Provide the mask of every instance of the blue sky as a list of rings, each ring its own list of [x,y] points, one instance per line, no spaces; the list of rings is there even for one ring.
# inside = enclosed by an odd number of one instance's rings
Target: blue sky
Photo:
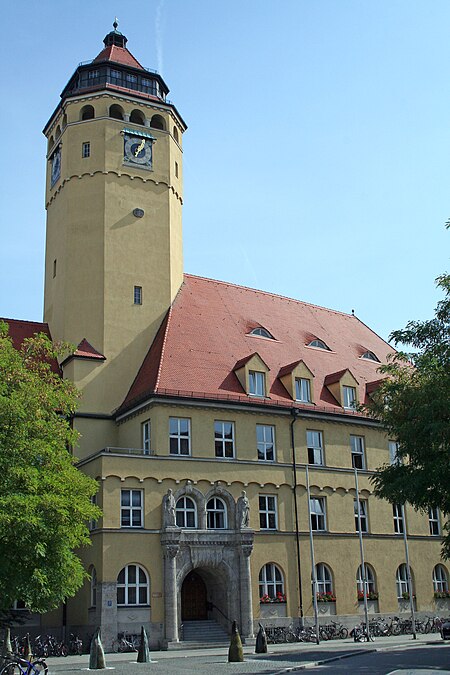
[[[41,131],[59,99],[59,94],[79,62],[95,58],[116,14],[130,50],[144,66],[159,70],[170,88],[169,96],[189,126],[184,138],[184,251],[186,272],[267,290],[346,312],[352,311],[384,338],[411,319],[429,319],[440,296],[433,279],[448,268],[449,233],[444,226],[450,215],[450,68],[449,51],[450,3],[446,0],[234,0],[223,2],[207,0],[45,1],[6,3],[2,9],[2,89],[1,124],[4,150],[0,167],[3,196],[1,213],[0,316],[38,321],[42,319],[45,230],[44,186],[46,145]]]

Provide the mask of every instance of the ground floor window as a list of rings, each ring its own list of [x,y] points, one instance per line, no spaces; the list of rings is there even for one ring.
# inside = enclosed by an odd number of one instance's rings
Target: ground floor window
[[[138,605],[145,605],[149,604],[149,583],[146,571],[140,565],[132,564],[123,568],[120,572],[117,579],[117,606]]]
[[[268,563],[262,567],[259,576],[259,588],[260,600],[263,602],[268,602],[271,600],[277,600],[281,602],[285,602],[285,596],[283,574],[277,565],[273,563]]]

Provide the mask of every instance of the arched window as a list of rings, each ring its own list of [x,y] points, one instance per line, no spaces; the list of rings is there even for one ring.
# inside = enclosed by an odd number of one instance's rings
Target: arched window
[[[80,119],[83,120],[93,119],[95,117],[95,113],[94,109],[92,105],[85,105],[81,110],[80,115]]]
[[[402,563],[397,570],[396,577],[397,599],[408,599],[409,597],[408,581],[407,570],[406,564]]]
[[[316,566],[317,592],[320,595],[329,594],[333,595],[333,589],[332,576],[331,571],[329,567],[323,563],[318,563]]]
[[[48,151],[50,151],[54,144],[54,139],[53,135],[49,138],[48,145]]]
[[[222,499],[215,497],[208,500],[206,510],[207,508],[207,525],[208,529],[225,529],[227,526],[227,514],[226,507]]]
[[[96,570],[93,565],[90,570],[90,607],[96,607],[97,603],[97,575]]]
[[[67,125],[67,114],[64,114],[62,120],[62,128],[64,129]]]
[[[152,116],[150,124],[151,127],[162,130],[165,130],[165,121],[163,117],[160,115],[156,114]]]
[[[447,572],[444,566],[439,564],[434,567],[433,572],[433,589],[435,594],[442,593],[448,594],[449,591],[448,578]]]
[[[145,605],[149,604],[149,581],[146,571],[141,566],[134,564],[130,564],[123,568],[120,572],[117,579],[117,606],[141,605]]]
[[[178,143],[179,141],[179,135],[178,130],[174,125],[173,130],[173,136],[176,142]]]
[[[176,523],[178,527],[187,528],[193,528],[197,527],[197,514],[195,504],[191,498],[187,497],[180,497],[176,504]]]
[[[145,117],[141,110],[135,109],[131,112],[130,118],[130,122],[141,125],[145,125]]]
[[[259,576],[259,590],[260,598],[262,602],[266,601],[270,599],[274,600],[285,601],[285,595],[283,574],[282,573],[278,566],[273,563],[267,563],[261,568]]]
[[[357,593],[359,598],[363,598],[365,593],[371,599],[376,599],[369,596],[376,594],[376,590],[375,575],[373,569],[369,564],[365,564],[366,576],[366,588],[364,588],[362,570],[362,564],[358,568],[356,577],[357,585]]]
[[[61,136],[61,129],[59,125],[58,125],[56,129],[55,136],[56,140],[57,139]]]
[[[109,111],[109,117],[120,120],[124,120],[124,113],[123,109],[120,105],[116,104],[114,104],[110,106]]]
[[[272,335],[271,335],[269,331],[262,327],[258,327],[254,329],[253,329],[250,334],[251,335],[259,336],[271,339],[274,339]]]
[[[330,350],[328,346],[321,340],[316,338],[309,342],[307,346],[314,347],[326,350]]]
[[[376,362],[380,362],[377,356],[371,351],[369,350],[367,351],[361,355],[361,358],[374,361]]]

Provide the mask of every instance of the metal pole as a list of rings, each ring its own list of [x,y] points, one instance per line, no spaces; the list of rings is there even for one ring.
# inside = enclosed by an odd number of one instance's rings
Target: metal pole
[[[369,630],[368,607],[368,591],[367,574],[364,555],[361,521],[360,504],[359,496],[358,473],[356,466],[354,469],[355,480],[356,498],[358,524],[358,528],[360,548],[361,569],[363,585],[363,593],[364,609],[367,639],[368,641],[370,638]]]
[[[309,534],[310,542],[311,564],[312,570],[311,574],[314,616],[316,639],[316,643],[320,644],[318,610],[317,591],[317,579],[315,559],[311,518],[310,492],[309,475],[309,468],[306,463],[306,480],[307,494],[308,512]]]
[[[415,619],[414,599],[413,594],[413,589],[411,572],[409,560],[409,549],[406,528],[406,523],[404,503],[401,507],[403,526],[403,530],[405,550],[405,554],[407,573],[407,578],[409,598],[411,615],[412,619],[412,629],[413,639],[416,640],[417,639]]]
[[[299,603],[300,625],[302,629],[304,626],[303,600],[302,591],[302,584],[301,569],[300,552],[299,525],[297,495],[297,469],[295,453],[295,448],[294,425],[299,415],[298,409],[294,408],[290,411],[293,417],[290,424],[292,456],[293,474],[294,485],[293,490],[294,503],[295,521],[296,549],[297,557],[297,568],[299,592]]]

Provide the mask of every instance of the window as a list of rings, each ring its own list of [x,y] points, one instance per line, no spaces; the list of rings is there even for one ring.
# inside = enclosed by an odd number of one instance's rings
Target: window
[[[137,82],[137,76],[133,74],[127,73],[126,75],[126,79],[127,83],[132,84],[136,84]]]
[[[249,371],[249,391],[250,395],[261,397],[265,397],[265,375],[263,372],[255,371]]]
[[[356,388],[354,387],[343,385],[343,399],[344,397],[343,407],[347,409],[356,409]]]
[[[434,567],[433,572],[433,587],[434,593],[448,593],[449,589],[447,572],[443,565],[439,564]]]
[[[159,129],[161,130],[165,130],[165,121],[163,117],[160,115],[156,114],[154,115],[153,115],[150,122],[150,126],[153,128]]]
[[[323,563],[316,564],[317,593],[322,594],[332,594],[333,592],[332,577],[331,572],[327,565]]]
[[[250,335],[258,336],[267,338],[272,339],[274,339],[270,332],[264,328],[262,327],[257,327],[250,332]]]
[[[319,339],[315,339],[311,341],[307,346],[314,347],[330,351],[329,347],[321,340]]]
[[[365,469],[364,443],[364,437],[351,435],[350,438],[351,451],[352,461],[352,467],[358,469]]]
[[[275,461],[275,427],[270,425],[258,425],[257,423],[256,427],[257,449],[258,459],[264,461]]]
[[[169,418],[169,444],[170,454],[177,455],[190,455],[190,420],[186,418]]]
[[[394,532],[397,534],[404,534],[404,523],[402,510],[402,506],[398,504],[393,504],[392,509],[393,507],[393,512]]]
[[[176,523],[178,527],[185,528],[197,528],[197,516],[195,504],[191,498],[187,497],[182,497],[178,499],[176,506]]]
[[[121,72],[117,70],[111,69],[110,71],[110,75],[111,79],[117,79],[115,80],[121,79]]]
[[[82,145],[82,158],[86,158],[90,157],[90,142],[83,142]]]
[[[429,508],[429,525],[430,535],[440,535],[440,527],[439,510],[434,507]]]
[[[57,277],[56,276],[57,270],[57,261],[58,260],[54,259],[53,264],[53,278]]]
[[[24,601],[22,600],[15,600],[12,605],[11,609],[16,610],[20,610],[27,609]]]
[[[145,454],[149,455],[151,450],[151,424],[150,420],[146,420],[142,425],[142,446]]]
[[[397,568],[396,578],[397,598],[401,599],[409,598],[407,569],[406,564],[402,564]]]
[[[223,501],[220,498],[214,497],[208,500],[206,508],[207,512],[207,525],[208,529],[226,529],[227,525],[227,513],[225,505]]]
[[[97,575],[95,567],[92,567],[90,571],[90,607],[94,608],[97,604]]]
[[[278,566],[273,563],[266,563],[261,569],[259,575],[259,591],[260,599],[264,598],[265,596],[271,599],[277,599],[285,602],[285,597],[284,582],[282,573]]]
[[[177,162],[175,160],[175,167],[174,165],[175,173],[175,177],[178,178],[179,176],[179,167]]]
[[[367,504],[367,500],[363,500],[359,499],[359,518],[361,525],[361,533],[368,533],[368,518],[367,511],[368,509]],[[355,528],[356,532],[359,532],[358,511],[358,503],[356,499],[354,499]]]
[[[310,380],[306,378],[295,378],[295,397],[297,401],[306,402],[308,403],[311,402],[311,393]]]
[[[91,519],[88,524],[88,529],[92,531],[93,530],[97,528],[97,520],[93,519]],[[90,497],[91,504],[96,505],[97,503],[97,494],[95,494]]]
[[[130,122],[140,125],[145,125],[145,117],[142,111],[136,109],[131,112],[130,117]]]
[[[311,430],[307,430],[307,441],[308,463],[315,465],[323,465],[323,447],[322,432],[318,431]]]
[[[392,465],[400,463],[399,461],[398,452],[399,446],[398,442],[394,441],[389,441],[388,445],[389,447],[389,461],[390,465]]]
[[[321,498],[312,497],[310,500],[311,522],[311,529],[314,531],[326,531],[326,507],[325,498]]]
[[[221,458],[234,458],[234,423],[226,421],[214,421],[215,443],[215,456]]]
[[[142,287],[140,286],[134,286],[134,305],[142,305]]]
[[[367,351],[361,355],[361,358],[377,362],[380,362],[378,358],[372,351],[369,350]]]
[[[95,111],[93,106],[91,105],[86,105],[81,109],[80,114],[80,119],[84,121],[85,120],[93,119],[95,116]]]
[[[117,606],[136,605],[145,605],[149,604],[149,583],[146,571],[140,565],[131,564],[123,568],[120,572],[117,579]]]
[[[259,495],[259,507],[260,529],[271,530],[277,529],[277,510],[276,497],[267,495]]]
[[[114,104],[110,106],[109,111],[109,116],[112,118],[122,120],[124,119],[124,113],[123,109],[120,105],[116,104]]]
[[[97,70],[93,70],[88,72],[88,79],[90,80],[97,79],[99,76],[99,71]]]
[[[143,494],[142,490],[135,490],[123,489],[121,492],[121,527],[143,527]]]
[[[370,565],[366,564],[365,565],[366,578],[365,589],[364,586],[362,570],[362,564],[358,568],[356,577],[357,585],[357,592],[358,596],[362,596],[376,593],[375,575]]]

